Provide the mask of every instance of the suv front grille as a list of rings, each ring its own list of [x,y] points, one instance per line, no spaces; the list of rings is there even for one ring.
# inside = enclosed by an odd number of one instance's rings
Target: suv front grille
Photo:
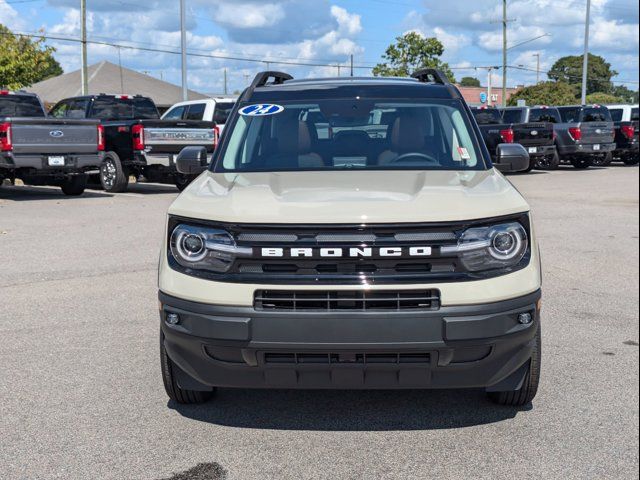
[[[398,290],[394,291],[364,290],[316,290],[312,291],[278,290],[257,290],[254,297],[254,309],[259,310],[299,311],[382,311],[425,310],[437,310],[440,306],[440,292],[436,290]]]

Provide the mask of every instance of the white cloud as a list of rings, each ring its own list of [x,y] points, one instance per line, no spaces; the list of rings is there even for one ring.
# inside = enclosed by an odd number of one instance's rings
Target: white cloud
[[[356,14],[349,13],[346,9],[333,5],[331,8],[331,15],[337,20],[339,27],[339,31],[347,35],[357,35],[362,31],[361,16]]]
[[[223,3],[219,8],[217,12],[216,21],[234,28],[245,29],[259,28],[272,26],[278,23],[285,17],[285,13],[281,5],[272,4],[256,5],[252,5],[248,8],[239,8],[238,4],[228,3]]]
[[[16,10],[11,7],[5,0],[0,0],[0,23],[8,27],[13,31],[20,31],[25,29],[26,25],[25,23]]]

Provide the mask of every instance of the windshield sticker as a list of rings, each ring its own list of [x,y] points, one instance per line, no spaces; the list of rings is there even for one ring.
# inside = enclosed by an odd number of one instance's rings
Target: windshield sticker
[[[467,149],[463,147],[458,147],[458,149],[457,149],[461,159],[464,160],[469,160],[472,158],[471,157]]]
[[[272,115],[280,113],[284,110],[284,106],[273,104],[257,104],[244,107],[239,110],[239,114],[245,116],[265,116]]]

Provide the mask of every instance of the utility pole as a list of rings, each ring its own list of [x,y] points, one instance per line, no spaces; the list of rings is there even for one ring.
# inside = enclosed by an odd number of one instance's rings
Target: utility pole
[[[117,48],[119,65],[120,83],[121,90],[120,93],[124,94],[124,87],[123,70],[121,56],[121,48],[119,45]]]
[[[337,67],[337,74],[339,78],[341,75],[341,65],[339,64],[335,66]]]
[[[540,53],[535,53],[537,54],[532,55],[537,58],[536,69],[536,85],[539,84],[540,80],[539,81],[540,73]]]
[[[182,91],[183,101],[188,101],[187,71],[186,28],[186,9],[185,0],[180,0],[180,17],[181,39],[181,57],[182,79]]]
[[[507,79],[507,21],[508,23],[507,14],[507,0],[503,0],[503,53],[502,92],[502,106],[506,108],[506,101]]]
[[[587,89],[588,73],[588,64],[589,42],[590,13],[591,0],[587,0],[585,27],[584,49],[583,68],[582,83],[581,100],[581,104],[586,104]]]
[[[490,66],[488,69],[488,79],[487,98],[487,102],[488,106],[492,106],[492,69]]]
[[[353,77],[354,75],[354,57],[352,53],[350,56],[350,76]]]
[[[227,81],[227,70],[225,67],[224,72],[224,95],[226,95],[228,94]]]
[[[88,85],[88,76],[87,53],[87,49],[86,10],[86,0],[81,0],[81,64],[82,62],[81,71],[82,95],[87,95],[89,90]]]

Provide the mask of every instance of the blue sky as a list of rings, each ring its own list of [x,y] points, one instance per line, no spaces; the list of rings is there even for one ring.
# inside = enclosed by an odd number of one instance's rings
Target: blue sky
[[[457,77],[476,76],[486,83],[487,71],[473,67],[501,64],[502,28],[495,22],[501,18],[501,2],[497,0],[300,0],[187,0],[190,52],[201,55],[189,58],[189,87],[203,92],[220,93],[223,87],[223,69],[228,69],[229,91],[238,90],[269,61],[271,68],[287,71],[299,77],[336,75],[339,68],[319,65],[342,65],[341,74],[346,74],[349,55],[354,54],[356,66],[370,67],[377,63],[386,46],[397,36],[413,30],[428,36],[436,36],[446,45],[445,59],[453,67]],[[508,64],[531,70],[536,68],[535,53],[541,55],[541,69],[546,71],[561,55],[581,54],[586,0],[509,0],[509,44],[513,45],[541,35],[547,36],[511,50]],[[87,0],[89,11],[89,39],[110,43],[175,51],[179,48],[179,0]],[[604,56],[620,74],[615,79],[633,89],[638,89],[638,0],[592,0],[591,52]],[[18,32],[34,32],[42,28],[53,37],[77,38],[79,34],[79,0],[0,0],[0,22]],[[124,66],[176,83],[180,82],[179,57],[170,53],[150,52],[121,48],[120,53]],[[58,49],[57,57],[67,72],[79,67],[79,44],[51,41]],[[90,64],[103,60],[118,62],[118,48],[106,45],[90,45]],[[536,75],[533,71],[513,69],[509,71],[508,85],[534,83]],[[278,60],[319,66],[298,66],[278,64]],[[502,77],[495,71],[493,80],[499,85]],[[249,58],[266,63],[240,61]],[[210,58],[211,56],[235,57],[231,59]],[[357,73],[370,74],[363,67]]]

